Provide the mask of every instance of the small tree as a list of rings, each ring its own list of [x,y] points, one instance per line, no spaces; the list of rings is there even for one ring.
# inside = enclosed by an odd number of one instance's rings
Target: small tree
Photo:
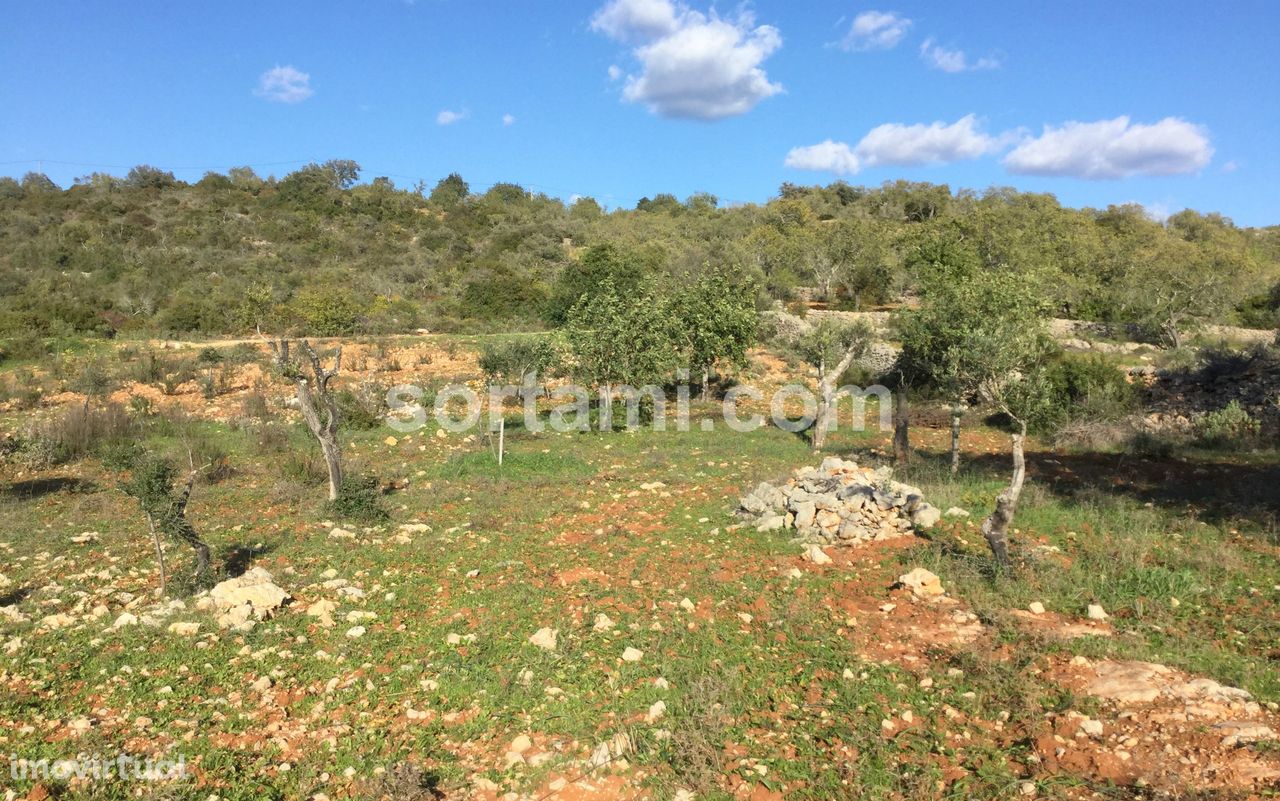
[[[303,364],[291,357],[289,340],[281,338],[270,343],[277,367],[283,375],[294,382],[300,410],[308,427],[319,443],[327,467],[329,483],[329,502],[337,501],[343,487],[343,472],[340,447],[337,438],[340,417],[337,397],[329,384],[340,371],[342,352],[340,345],[335,351],[332,370],[324,369],[319,356],[306,339],[298,340],[298,347],[307,362]]]
[[[865,355],[870,344],[872,336],[871,328],[864,322],[842,323],[828,319],[824,319],[802,336],[798,344],[798,350],[806,361],[817,369],[819,400],[811,439],[813,451],[819,451],[825,446],[826,436],[831,429],[838,396],[839,379],[857,359]]]
[[[936,271],[925,284],[923,306],[901,312],[898,325],[903,344],[902,367],[915,380],[932,386],[951,403],[951,471],[954,476],[959,466],[960,423],[967,404],[983,390],[998,385],[1026,363],[1027,355],[1036,351],[1044,334],[1039,319],[1043,305],[1025,276],[962,268]]]
[[[122,491],[137,500],[147,519],[158,560],[161,578],[161,592],[166,588],[166,573],[160,534],[166,534],[189,545],[196,554],[196,579],[200,578],[208,570],[210,562],[210,548],[201,539],[184,515],[199,471],[193,466],[180,493],[175,494],[174,485],[176,470],[167,460],[148,456],[140,459],[134,466],[130,478],[121,485]]]
[[[536,377],[545,380],[549,372],[555,367],[558,356],[553,338],[547,336],[522,336],[495,343],[486,343],[479,359],[479,365],[489,383],[494,383],[500,380],[513,384],[522,385],[531,378]]]
[[[702,396],[706,399],[711,369],[723,362],[739,367],[746,367],[748,349],[755,340],[758,316],[755,304],[756,287],[750,282],[736,282],[726,273],[707,269],[693,286],[675,298],[672,311],[678,331],[680,349],[691,370],[700,374]]]
[[[670,379],[679,361],[673,334],[673,318],[668,305],[646,288],[621,297],[611,282],[607,281],[596,292],[584,297],[570,309],[565,330],[566,339],[572,358],[571,372],[576,379],[602,390],[602,429],[608,421],[616,385],[642,386],[661,383]]]
[[[1003,570],[1009,566],[1008,545],[1008,530],[1014,518],[1025,480],[1026,468],[1024,449],[1028,421],[1051,393],[1044,368],[1055,346],[1046,337],[1022,353],[1022,371],[990,385],[988,389],[995,404],[1009,420],[1011,428],[1011,444],[1012,472],[1009,486],[998,494],[993,512],[983,522],[981,528],[999,568]]]

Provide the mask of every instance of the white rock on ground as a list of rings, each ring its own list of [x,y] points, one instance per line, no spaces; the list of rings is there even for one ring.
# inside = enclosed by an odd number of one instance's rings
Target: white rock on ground
[[[555,651],[558,643],[558,630],[548,627],[541,628],[528,638],[529,643],[537,647],[549,651]]]
[[[1036,601],[1029,604],[1028,609],[1032,614],[1039,615],[1045,614],[1045,606],[1040,602]]]
[[[624,662],[639,662],[643,657],[643,652],[633,647],[628,647],[624,649],[621,657]]]
[[[253,623],[271,617],[277,609],[290,599],[290,595],[275,584],[270,573],[256,566],[238,577],[221,582],[213,587],[209,595],[217,611],[222,612],[217,621],[221,627],[241,630],[252,627]]]
[[[337,605],[333,602],[326,599],[322,599],[316,601],[309,605],[306,611],[307,616],[316,618],[319,625],[325,628],[331,627],[335,625],[332,615],[337,610]]]
[[[932,599],[943,595],[945,591],[938,576],[927,569],[918,567],[898,577],[898,583],[910,590],[913,595],[922,599]]]
[[[652,723],[662,718],[666,712],[666,702],[659,700],[651,705],[646,715],[646,721]]]
[[[1101,621],[1106,620],[1109,616],[1101,605],[1097,604],[1089,604],[1087,611],[1088,619]]]
[[[833,561],[820,546],[816,544],[809,544],[803,555],[806,560],[811,562],[816,565],[824,565],[829,564]]]

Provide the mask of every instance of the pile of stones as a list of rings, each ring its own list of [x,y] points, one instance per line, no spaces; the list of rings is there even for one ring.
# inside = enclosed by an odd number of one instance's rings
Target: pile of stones
[[[915,530],[931,528],[941,517],[939,510],[925,502],[919,489],[892,480],[890,467],[863,468],[852,461],[829,456],[817,468],[809,467],[798,470],[782,485],[763,483],[740,501],[739,515],[753,521],[760,531],[793,530],[799,541],[824,544],[851,545],[909,535]]]

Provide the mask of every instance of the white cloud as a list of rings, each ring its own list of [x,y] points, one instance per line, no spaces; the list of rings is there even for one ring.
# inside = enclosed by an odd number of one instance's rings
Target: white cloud
[[[445,126],[454,124],[467,118],[470,113],[468,110],[455,111],[446,109],[439,112],[436,119],[438,125]]]
[[[310,85],[310,75],[301,71],[290,65],[273,67],[260,75],[258,86],[254,93],[258,96],[270,101],[291,104],[302,102],[312,96],[314,92]]]
[[[894,12],[884,12],[871,10],[861,13],[856,16],[848,32],[840,44],[842,49],[860,51],[893,49],[904,38],[912,24],[912,20],[905,18]]]
[[[622,69],[616,65],[609,65],[607,72],[608,76],[611,81],[615,81],[621,77],[623,73]]]
[[[785,166],[798,169],[827,172],[844,175],[857,173],[863,166],[854,151],[845,143],[828,139],[818,144],[794,148],[786,155]]]
[[[747,112],[764,99],[782,91],[781,85],[770,82],[761,64],[783,44],[779,31],[770,25],[756,26],[753,15],[743,10],[734,18],[721,18],[713,11],[706,15],[672,0],[612,0],[592,17],[591,27],[619,41],[634,44],[633,54],[643,67],[640,75],[627,77],[622,95],[626,101],[644,104],[650,111],[668,117],[714,120]]]
[[[662,37],[675,32],[679,25],[677,7],[669,0],[614,0],[596,12],[591,21],[592,29],[603,33],[613,39],[623,41],[641,41]]]
[[[930,37],[921,45],[920,54],[923,60],[930,66],[945,72],[954,73],[969,71],[994,69],[999,67],[1000,63],[997,59],[990,57],[979,58],[975,61],[970,61],[964,51],[949,49],[937,44],[934,38]]]
[[[974,159],[998,150],[1008,142],[1008,135],[993,137],[980,130],[977,117],[968,115],[955,122],[906,125],[894,123],[881,125],[871,130],[853,147],[841,142],[828,140],[816,145],[794,148],[787,155],[784,165],[792,168],[846,174],[854,174],[865,168],[883,165],[912,165],[933,164]]]
[[[502,120],[502,124],[505,126],[509,126],[513,125],[516,121],[516,117],[509,113],[503,115]]]
[[[1096,180],[1124,178],[1135,175],[1168,175],[1194,172],[1208,165],[1214,151],[1204,128],[1176,117],[1169,117],[1152,124],[1132,124],[1126,115],[1114,119],[1088,123],[1068,122],[1058,127],[1046,125],[1041,135],[1023,142],[1006,156],[1003,163],[1010,172],[1018,174],[1073,177]]]
[[[1221,168],[1222,172],[1229,173],[1235,172],[1239,169],[1239,165],[1236,161],[1232,160],[1223,164]]]

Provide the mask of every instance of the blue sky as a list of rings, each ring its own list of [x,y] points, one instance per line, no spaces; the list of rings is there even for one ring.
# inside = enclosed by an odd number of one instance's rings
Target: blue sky
[[[155,164],[189,180],[242,163],[279,176],[310,160],[351,157],[363,165],[365,178],[389,174],[400,186],[458,171],[476,188],[507,180],[556,196],[590,195],[614,207],[660,192],[710,191],[726,202],[767,200],[782,182],[825,183],[838,178],[870,186],[901,177],[980,189],[997,184],[1053,193],[1072,206],[1141,202],[1158,215],[1186,207],[1220,211],[1244,225],[1280,224],[1280,90],[1280,3],[1088,2],[876,3],[759,1],[743,6],[648,0],[529,2],[363,0],[326,3],[9,2],[0,6],[6,32],[0,63],[0,172],[17,176],[38,165],[63,186],[93,170],[122,173],[135,163]]]

